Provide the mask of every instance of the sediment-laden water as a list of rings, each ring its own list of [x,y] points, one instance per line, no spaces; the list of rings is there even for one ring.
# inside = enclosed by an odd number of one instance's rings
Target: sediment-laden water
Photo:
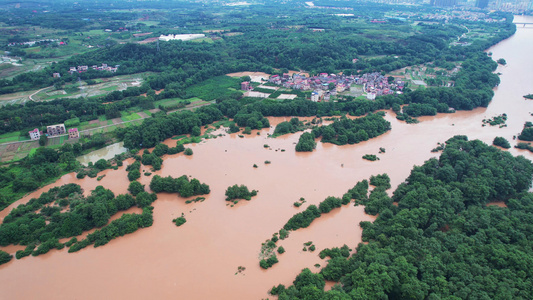
[[[265,271],[258,267],[260,244],[281,228],[290,217],[310,204],[317,204],[328,196],[341,196],[358,181],[380,173],[389,173],[393,189],[408,176],[412,167],[438,155],[430,150],[454,135],[460,134],[491,144],[495,136],[505,137],[514,145],[513,136],[520,132],[525,121],[532,121],[533,103],[522,96],[533,92],[533,28],[518,28],[515,35],[489,49],[494,59],[505,58],[508,64],[497,68],[502,73],[500,86],[495,89],[495,96],[488,108],[421,118],[421,124],[411,125],[397,121],[391,111],[385,116],[391,123],[393,130],[377,138],[356,145],[338,146],[320,143],[313,153],[295,153],[294,148],[300,133],[271,139],[266,136],[273,128],[240,139],[235,133],[190,146],[195,154],[190,157],[180,154],[165,157],[163,168],[154,174],[177,177],[186,174],[210,185],[211,191],[204,202],[185,204],[185,199],[169,194],[159,194],[155,203],[153,226],[114,240],[102,247],[85,249],[69,255],[66,249],[52,251],[45,255],[14,260],[0,267],[0,299],[139,299],[143,298],[164,299],[259,299],[268,297],[267,290],[278,283],[289,285],[303,267],[318,271],[314,264],[326,265],[318,256],[320,250],[345,244],[354,249],[361,240],[360,221],[371,221],[374,217],[364,214],[363,207],[345,206],[315,220],[310,227],[291,233],[289,239],[278,242],[287,252],[278,256],[280,263]],[[118,193],[126,193],[128,185],[125,169],[128,161],[118,171],[106,170],[104,179],[87,178],[79,180],[72,174],[65,175],[55,183],[29,195],[0,213],[2,219],[15,206],[37,196],[51,187],[73,182],[81,185],[87,194],[99,184]],[[228,206],[224,194],[226,188],[234,184],[244,184],[260,193],[250,201],[242,201],[233,207]],[[504,113],[508,114],[507,127],[481,127],[483,120]],[[170,221],[184,213],[188,222],[178,228]],[[311,241],[317,246],[316,252],[302,251],[303,243]],[[523,150],[509,149],[511,153],[533,159],[533,154]],[[373,163],[362,159],[363,154],[377,154],[381,159]],[[298,209],[291,204],[303,196],[307,202]],[[151,177],[142,176],[140,181],[147,186]],[[270,118],[272,125],[281,122],[285,118]],[[12,246],[3,249],[13,253],[21,247]],[[239,265],[246,268],[244,272],[237,273]],[[167,144],[174,146],[176,140],[166,140]],[[378,153],[380,147],[387,149],[385,154]],[[528,21],[533,21],[532,17],[517,17]]]

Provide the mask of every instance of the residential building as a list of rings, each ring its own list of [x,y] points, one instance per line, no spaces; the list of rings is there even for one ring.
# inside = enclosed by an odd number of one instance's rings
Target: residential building
[[[41,135],[40,131],[36,128],[34,130],[30,131],[29,130],[29,135],[31,140],[39,140]]]
[[[79,132],[77,128],[72,128],[68,130],[69,139],[79,138],[80,136],[79,137]]]
[[[53,73],[53,78],[60,78],[61,77],[60,73]]]
[[[241,83],[241,90],[247,91],[251,90],[250,87],[250,82],[246,81],[245,81]]]
[[[311,101],[316,102],[320,101],[319,100],[319,96],[318,92],[314,91],[313,93],[312,91],[311,97]]]
[[[66,132],[66,130],[64,124],[57,124],[55,125],[47,126],[47,134],[50,138],[50,136],[55,136],[63,134],[67,133]]]
[[[367,98],[369,100],[375,100],[376,98],[376,93],[374,92],[370,92],[372,93],[367,93],[366,99]]]

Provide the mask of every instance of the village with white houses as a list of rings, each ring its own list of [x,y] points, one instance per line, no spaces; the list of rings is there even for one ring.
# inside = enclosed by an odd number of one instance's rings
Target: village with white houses
[[[46,133],[45,133],[41,131],[37,128],[31,131],[29,131],[29,135],[31,140],[39,140],[43,135],[49,138],[53,137],[60,136],[67,134],[67,131],[64,124],[58,124],[54,125],[50,125],[48,126],[47,127]],[[68,130],[68,138],[71,139],[76,139],[80,137],[80,132],[79,134],[78,128],[71,128],[69,129]]]
[[[108,66],[108,65],[104,63],[103,62],[101,66],[94,65],[90,67],[92,70],[103,71],[107,71],[115,73],[120,65],[115,65],[114,67]],[[80,73],[85,72],[89,70],[89,66],[85,65],[84,66],[70,67],[69,72],[71,74],[76,73]]]
[[[21,42],[13,42],[6,44],[10,47],[17,46],[25,46],[32,47],[36,45],[37,44],[41,44],[56,43],[59,45],[63,45],[66,43],[63,41],[61,41],[57,39],[40,39],[42,40],[37,40]]]
[[[406,85],[404,81],[395,79],[393,80],[377,72],[360,75],[342,75],[322,73],[316,76],[308,77],[304,74],[300,73],[291,75],[287,73],[281,75],[274,75],[269,78],[269,82],[290,89],[307,91],[311,90],[311,101],[315,102],[328,101],[339,94],[350,90],[351,87],[355,85],[361,86],[362,90],[362,94],[366,94],[366,99],[373,100],[378,96],[386,95],[396,93],[401,93]]]

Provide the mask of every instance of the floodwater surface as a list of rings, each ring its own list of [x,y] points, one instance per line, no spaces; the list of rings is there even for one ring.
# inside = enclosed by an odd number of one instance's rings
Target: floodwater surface
[[[86,165],[90,162],[95,163],[100,159],[104,159],[108,160],[116,156],[115,155],[123,153],[128,150],[123,146],[123,142],[119,142],[91,152],[87,154],[80,156],[76,158],[82,164]]]
[[[310,227],[291,232],[289,238],[277,243],[287,249],[284,254],[278,255],[279,263],[266,271],[258,267],[261,244],[281,228],[291,216],[312,204],[317,204],[328,196],[341,196],[357,182],[376,174],[389,173],[393,188],[405,180],[413,166],[439,154],[430,152],[437,144],[459,134],[491,144],[495,136],[506,137],[514,146],[513,136],[520,132],[525,121],[532,121],[533,103],[521,97],[533,92],[533,61],[529,57],[533,50],[533,28],[519,28],[514,36],[489,49],[494,59],[505,58],[508,64],[497,68],[502,73],[500,86],[495,89],[495,96],[488,108],[421,118],[420,124],[407,124],[397,121],[391,111],[385,117],[391,122],[392,130],[377,138],[355,145],[340,146],[319,143],[313,153],[295,153],[294,148],[300,133],[273,138],[266,137],[274,128],[255,131],[241,139],[234,133],[189,146],[195,152],[191,157],[180,154],[165,157],[162,169],[153,174],[177,176],[188,175],[210,185],[211,191],[204,202],[185,204],[185,200],[174,194],[159,194],[154,206],[154,225],[119,238],[100,248],[89,247],[69,255],[66,249],[52,251],[45,255],[14,260],[0,267],[0,299],[146,299],[259,299],[268,297],[267,290],[280,283],[290,285],[298,273],[305,267],[318,271],[314,264],[326,265],[326,261],[319,258],[318,253],[326,247],[339,247],[346,243],[353,250],[361,240],[360,221],[372,221],[374,217],[366,215],[362,206],[347,205],[315,220]],[[72,174],[65,175],[57,182],[31,194],[0,213],[2,219],[15,206],[37,196],[51,187],[73,182],[81,185],[86,194],[100,184],[118,194],[127,192],[128,182],[125,169],[130,160],[117,170],[104,171],[105,176],[100,182],[93,178],[78,179]],[[241,201],[232,207],[224,199],[225,188],[235,184],[244,184],[260,193],[250,201]],[[504,113],[508,114],[507,127],[481,127],[483,120]],[[184,213],[188,222],[177,228],[171,221]],[[381,159],[373,163],[362,159],[364,154],[377,154]],[[318,248],[315,252],[303,251],[303,243],[310,241]],[[521,154],[531,159],[533,155],[525,150],[509,149],[513,155]],[[301,196],[307,202],[299,208],[292,206]],[[148,186],[152,176],[141,176],[140,181]],[[270,118],[272,125],[290,118]],[[12,254],[18,247],[3,248]],[[378,155],[379,147],[386,148],[386,153]],[[164,142],[173,146],[175,139]],[[236,270],[241,266],[246,269],[240,273]]]

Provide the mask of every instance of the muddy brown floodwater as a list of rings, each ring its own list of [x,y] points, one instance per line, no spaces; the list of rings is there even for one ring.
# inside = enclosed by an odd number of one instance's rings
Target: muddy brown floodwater
[[[394,188],[408,176],[412,167],[438,155],[429,151],[455,134],[463,134],[490,144],[495,136],[504,136],[514,145],[513,136],[520,132],[525,121],[532,121],[533,103],[521,97],[533,91],[533,61],[529,58],[533,50],[533,28],[519,28],[514,36],[487,50],[493,53],[494,59],[505,58],[508,64],[497,68],[502,73],[500,86],[495,89],[495,96],[488,108],[421,118],[421,124],[411,125],[397,121],[390,111],[386,117],[392,124],[392,131],[370,141],[342,147],[329,144],[319,144],[313,153],[295,153],[294,148],[300,133],[272,139],[266,137],[274,128],[240,138],[235,133],[190,146],[195,153],[190,158],[181,154],[166,157],[162,169],[155,174],[178,176],[188,174],[210,185],[211,191],[204,202],[189,204],[175,195],[161,194],[155,203],[153,226],[114,240],[100,248],[89,247],[70,255],[66,249],[52,251],[45,255],[15,260],[0,267],[0,299],[171,299],[259,299],[268,297],[267,290],[278,283],[290,285],[298,273],[305,267],[318,271],[314,264],[326,265],[326,261],[318,258],[320,250],[345,244],[354,249],[361,240],[360,221],[372,221],[374,217],[364,214],[363,207],[345,206],[315,220],[310,227],[291,233],[289,239],[278,242],[287,252],[278,256],[280,263],[265,271],[258,267],[260,244],[280,229],[291,216],[311,204],[317,204],[328,196],[340,196],[357,182],[374,174],[388,172]],[[80,184],[87,193],[99,184],[111,189],[117,194],[126,192],[128,184],[125,169],[128,162],[117,171],[109,170],[101,181],[89,178],[79,180],[72,174],[65,175],[57,182],[29,195],[0,213],[2,219],[15,206],[37,196],[51,187],[73,182]],[[260,193],[250,201],[242,201],[230,208],[224,200],[225,189],[232,184],[244,184]],[[507,112],[507,128],[481,127],[482,119],[492,117]],[[185,213],[187,223],[177,228],[170,220]],[[303,244],[312,240],[318,249],[314,252],[302,252]],[[372,163],[361,158],[365,154],[377,154],[381,160]],[[308,202],[298,209],[291,204],[303,196]],[[521,154],[531,159],[533,155],[526,151],[511,149],[513,155]],[[12,246],[3,248],[11,253],[21,248]],[[148,185],[150,177],[142,176],[141,182]],[[270,118],[273,125],[285,118]],[[379,147],[386,148],[386,154],[378,154]],[[240,265],[246,268],[244,272],[236,273]],[[175,140],[166,140],[172,146]]]

